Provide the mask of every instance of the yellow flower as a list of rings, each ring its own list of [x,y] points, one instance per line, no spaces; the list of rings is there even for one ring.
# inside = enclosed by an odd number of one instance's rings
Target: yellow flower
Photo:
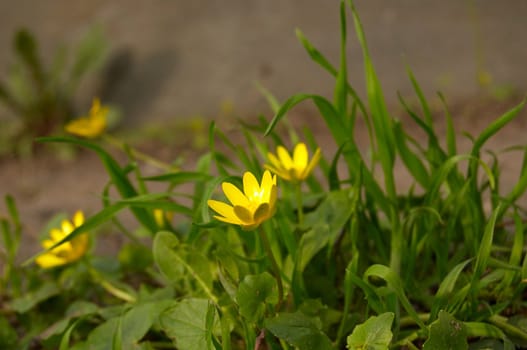
[[[172,220],[174,216],[174,213],[170,211],[165,211],[161,209],[154,209],[153,212],[154,218],[158,227],[166,227]]]
[[[81,258],[86,252],[88,248],[88,233],[83,233],[51,250],[43,254],[36,258],[36,263],[43,268],[50,268],[67,264],[75,261]],[[60,229],[56,228],[50,230],[50,239],[46,239],[42,243],[43,248],[48,249],[66,237],[76,228],[82,225],[84,221],[84,216],[82,211],[78,211],[74,214],[73,223],[68,220],[63,220]]]
[[[225,195],[232,205],[222,202],[214,200],[208,200],[209,207],[219,214],[214,216],[217,219],[224,222],[240,225],[245,230],[251,230],[256,228],[264,221],[268,219],[274,215],[277,196],[276,176],[272,176],[270,172],[266,170],[263,175],[260,185],[255,176],[249,172],[245,172],[243,176],[243,192],[234,185],[227,182],[222,183],[222,188]]]
[[[309,175],[320,159],[321,153],[318,147],[309,163],[308,161],[308,153],[306,145],[303,142],[296,145],[293,153],[293,157],[291,157],[287,150],[282,146],[277,146],[277,155],[268,152],[268,158],[271,164],[265,164],[265,168],[271,171],[287,181],[298,182],[305,180]]]
[[[104,106],[101,106],[99,99],[95,98],[93,102],[88,116],[78,118],[70,122],[65,126],[65,130],[69,133],[74,135],[83,137],[88,138],[94,138],[102,134],[105,130],[107,126],[107,121],[108,107]]]

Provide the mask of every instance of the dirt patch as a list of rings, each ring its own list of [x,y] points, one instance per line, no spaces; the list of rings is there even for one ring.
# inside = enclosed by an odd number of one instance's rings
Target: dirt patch
[[[11,195],[15,198],[23,222],[22,259],[27,257],[39,250],[38,236],[47,221],[60,212],[71,214],[78,209],[83,209],[89,216],[102,208],[101,192],[108,181],[108,177],[98,157],[93,152],[81,151],[73,159],[66,161],[58,159],[52,152],[41,152],[31,159],[4,158],[0,162],[0,196]],[[502,129],[498,135],[490,139],[484,149],[493,151],[498,156],[501,172],[500,185],[504,193],[510,190],[516,183],[521,171],[523,150],[504,151],[515,145],[523,145],[524,149],[527,138],[527,110],[523,110],[514,121]],[[514,97],[502,102],[485,98],[468,99],[451,104],[450,109],[454,119],[457,134],[464,132],[477,135],[490,123],[505,112],[518,104],[522,99]],[[199,153],[190,149],[187,142],[182,142],[169,144],[150,139],[137,145],[138,149],[155,156],[166,162],[171,162],[183,155],[190,165],[194,162]],[[313,112],[299,108],[290,114],[290,120],[298,127],[307,126],[314,132],[318,142],[327,156],[334,152],[335,146],[321,118]],[[122,235],[100,236],[97,249],[103,253],[114,252],[122,242]],[[408,117],[402,115],[401,119],[406,129],[419,140],[424,142],[424,135]],[[400,189],[409,188],[410,182],[401,163],[396,165],[397,181]],[[368,148],[367,132],[362,122],[357,123],[357,141],[364,150]],[[469,137],[460,136],[457,141],[459,153],[469,152],[472,142]],[[243,144],[242,135],[236,132],[236,125],[231,125],[228,132],[233,141]],[[439,134],[444,136],[445,130],[442,113],[438,112],[435,117]],[[148,164],[142,164],[142,172],[148,176],[161,172]],[[126,161],[123,154],[115,153],[119,161]],[[3,201],[0,205],[0,215],[4,215],[5,209]],[[521,201],[525,205],[527,200],[524,196]]]

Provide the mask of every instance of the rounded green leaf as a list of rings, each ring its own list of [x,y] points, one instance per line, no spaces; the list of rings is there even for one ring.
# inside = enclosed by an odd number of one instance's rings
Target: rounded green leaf
[[[250,322],[256,323],[264,315],[267,305],[275,305],[278,301],[278,295],[276,281],[268,272],[265,272],[257,275],[250,275],[246,276],[239,286],[236,295],[236,300],[239,306],[240,314]]]

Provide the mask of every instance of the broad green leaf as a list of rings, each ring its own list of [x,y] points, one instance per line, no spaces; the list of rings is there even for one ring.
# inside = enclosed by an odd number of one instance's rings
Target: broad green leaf
[[[29,292],[22,296],[18,298],[12,300],[9,304],[11,308],[15,311],[20,313],[24,313],[32,309],[36,305],[45,300],[51,297],[60,293],[60,291],[56,283],[52,282],[46,282],[37,289],[33,291]]]
[[[89,344],[89,350],[108,350],[112,348],[112,344],[114,337],[114,335],[117,330],[119,321],[119,317],[114,317],[101,324],[94,329],[89,335],[86,341],[87,344]]]
[[[18,335],[14,328],[10,324],[9,322],[4,316],[0,315],[0,348],[8,350],[15,349],[17,343]]]
[[[299,251],[297,270],[302,273],[307,265],[315,255],[319,252],[327,245],[330,238],[329,226],[326,221],[320,220],[325,223],[317,225],[307,232],[303,234],[299,244],[298,252]]]
[[[250,322],[253,323],[257,323],[264,315],[269,306],[274,306],[278,301],[278,295],[276,281],[268,272],[264,272],[257,275],[247,275],[239,285],[236,295],[236,300],[239,306],[240,314]]]
[[[348,336],[347,341],[347,347],[351,350],[359,350],[363,349],[372,350],[388,350],[393,336],[391,328],[394,318],[394,314],[389,311],[378,316],[373,316],[361,324],[356,326],[351,335]]]
[[[71,304],[66,311],[64,318],[57,322],[53,324],[42,333],[40,335],[41,338],[44,339],[48,338],[53,335],[63,333],[66,329],[70,324],[72,319],[77,318],[88,315],[97,313],[99,311],[99,307],[95,304],[87,301],[79,300]]]
[[[131,349],[137,346],[141,340],[152,326],[157,320],[161,313],[174,303],[172,300],[159,300],[161,301],[143,303],[135,305],[127,311],[121,316],[111,318],[94,329],[88,337],[87,342],[90,345],[89,350],[106,350],[112,348],[115,342],[120,342],[123,349]]]
[[[189,245],[181,245],[174,233],[167,231],[160,231],[155,235],[153,246],[153,250],[154,260],[161,271],[168,281],[174,284],[180,282],[182,278],[187,277],[196,282],[197,284],[214,303],[217,303],[217,298],[212,292],[212,286],[214,278],[209,261],[199,252]],[[188,277],[183,274],[184,270],[188,273]]]
[[[468,346],[466,332],[463,323],[457,320],[445,311],[441,310],[439,313],[438,319],[431,324],[430,327],[429,337],[423,346],[423,350],[461,350],[468,349]]]
[[[309,317],[298,311],[294,313],[281,313],[277,316],[271,319],[265,320],[265,327],[277,337],[283,340],[292,346],[304,350],[330,350],[334,349],[329,338],[321,329],[322,328],[320,320],[317,318]]]
[[[212,330],[207,328],[208,314],[210,319],[209,306],[210,302],[205,299],[196,299],[186,299],[180,302],[175,306],[165,311],[161,316],[161,326],[163,330],[175,343],[178,350],[201,350],[214,349],[210,339],[210,331]],[[219,329],[218,318],[216,314],[212,329],[214,334],[217,334]]]

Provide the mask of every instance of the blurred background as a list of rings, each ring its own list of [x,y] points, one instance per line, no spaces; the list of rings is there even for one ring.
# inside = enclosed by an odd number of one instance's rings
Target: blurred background
[[[317,93],[330,96],[332,92],[332,82],[329,75],[311,61],[295,36],[295,28],[299,28],[316,47],[336,64],[339,48],[338,0],[149,0],[79,1],[53,0],[45,1],[0,1],[0,81],[7,81],[17,59],[13,49],[14,34],[21,28],[26,28],[38,45],[39,56],[45,65],[51,66],[56,55],[65,47],[74,52],[87,33],[96,30],[104,45],[99,64],[81,78],[72,93],[73,108],[86,112],[94,95],[103,101],[121,107],[123,127],[143,122],[200,116],[213,118],[226,111],[241,116],[252,116],[269,111],[265,100],[255,87],[256,80],[282,101],[297,92]],[[494,1],[458,0],[431,1],[427,0],[355,0],[364,26],[372,57],[389,103],[397,103],[397,91],[408,97],[414,96],[405,71],[405,65],[410,66],[428,97],[440,90],[451,100],[486,92],[502,96],[515,90],[523,94],[527,87],[527,0]],[[349,74],[351,83],[361,92],[363,84],[362,59],[350,19],[349,28]],[[0,110],[0,120],[8,118],[12,111],[2,106]]]
[[[51,154],[34,152],[34,137],[40,135],[61,135],[65,121],[87,113],[94,96],[116,108],[119,128],[133,130],[141,140],[156,141],[140,148],[170,163],[182,157],[192,160],[196,154],[183,152],[207,145],[207,119],[228,122],[230,117],[250,118],[262,114],[270,117],[271,111],[265,99],[256,87],[256,81],[274,94],[280,102],[297,93],[315,93],[330,97],[333,93],[333,78],[310,59],[294,34],[297,27],[332,63],[337,64],[339,52],[339,0],[116,0],[112,1],[22,0],[12,1],[2,0],[0,6],[0,199],[9,193],[16,199],[24,224],[24,245],[27,256],[40,249],[36,237],[55,214],[83,209],[89,216],[101,208],[100,192],[109,179],[94,152],[64,155],[65,145],[58,145]],[[410,102],[416,100],[405,69],[410,66],[430,102],[442,117],[442,107],[435,96],[437,89],[444,93],[456,119],[458,133],[466,131],[476,134],[496,117],[519,102],[527,90],[527,0],[494,1],[486,0],[355,0],[356,6],[364,26],[371,54],[390,109],[399,114],[398,91]],[[349,81],[360,94],[364,94],[362,55],[349,18],[348,27]],[[526,112],[491,142],[490,147],[500,149],[525,142]],[[331,144],[309,102],[294,109],[317,135],[319,144],[329,151]],[[511,187],[516,181],[521,163],[519,152],[501,154],[504,188]],[[113,236],[101,247],[111,252],[118,243]],[[471,140],[460,137],[460,149],[469,149]],[[192,125],[175,132],[174,121]],[[142,126],[154,124],[157,129],[148,135]],[[366,146],[366,132],[357,132],[357,136]],[[2,199],[0,203],[0,214],[6,210]],[[166,143],[160,147],[161,135]]]

